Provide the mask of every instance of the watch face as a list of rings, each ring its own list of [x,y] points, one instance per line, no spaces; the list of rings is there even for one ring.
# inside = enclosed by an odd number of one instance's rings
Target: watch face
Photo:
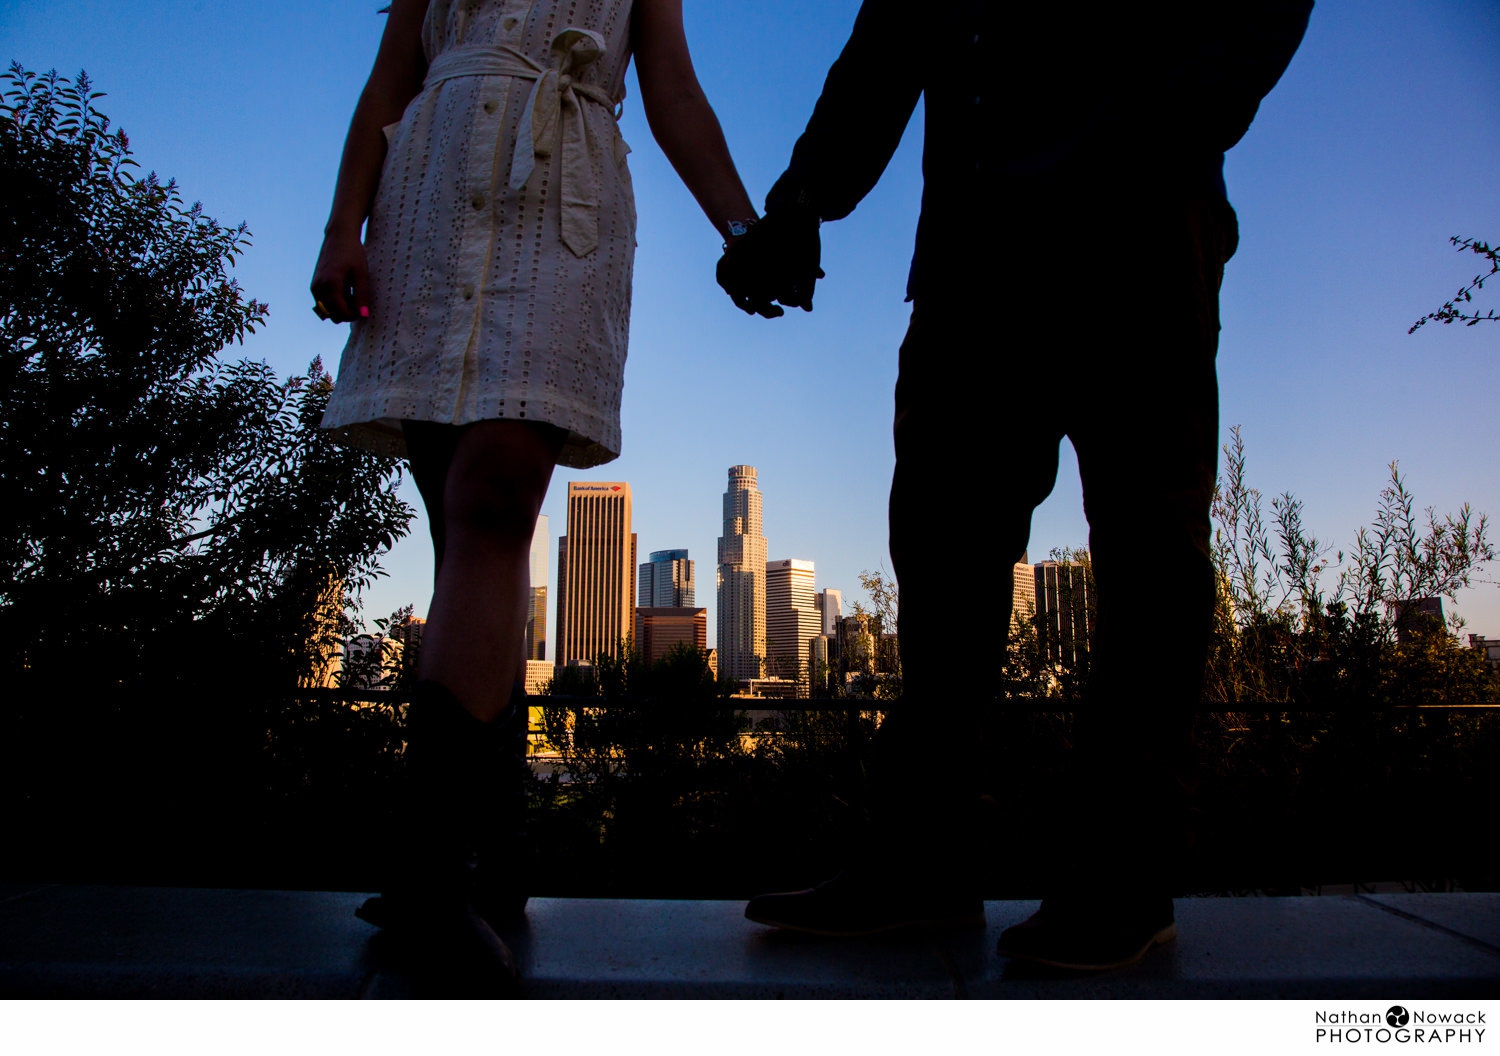
[[[743,237],[755,222],[752,218],[751,220],[730,220],[727,225],[729,234],[733,237]]]

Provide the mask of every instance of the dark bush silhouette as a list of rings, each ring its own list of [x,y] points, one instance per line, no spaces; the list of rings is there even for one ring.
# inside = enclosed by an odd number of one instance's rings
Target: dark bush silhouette
[[[244,295],[228,272],[250,237],[245,227],[223,227],[153,174],[138,176],[126,135],[111,129],[87,80],[34,75],[14,66],[0,103],[0,458],[0,717],[10,751],[0,779],[16,860],[41,873],[126,868],[153,877],[222,872],[223,857],[290,835],[279,827],[312,787],[360,794],[384,741],[359,740],[379,723],[347,708],[287,705],[287,692],[311,680],[349,626],[359,592],[379,572],[378,557],[405,531],[412,511],[396,497],[400,463],[333,446],[316,428],[332,384],[316,360],[306,376],[282,380],[264,363],[223,361],[220,352],[264,323],[268,308]]]

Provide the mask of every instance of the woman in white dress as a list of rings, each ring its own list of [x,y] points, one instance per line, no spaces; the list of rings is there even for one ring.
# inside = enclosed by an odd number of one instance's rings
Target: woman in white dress
[[[656,141],[727,243],[756,218],[692,65],[676,0],[394,0],[374,67],[354,113],[312,287],[318,314],[353,326],[323,424],[346,442],[407,457],[430,519],[437,573],[408,720],[407,763],[412,782],[386,897],[363,914],[475,978],[499,985],[515,977],[509,954],[490,926],[523,906],[501,838],[518,820],[494,814],[516,809],[515,744],[524,733],[525,707],[508,707],[520,670],[531,536],[555,464],[592,467],[619,455],[619,408],[628,331],[635,217],[625,146],[617,125],[627,63],[635,55],[644,109]]]

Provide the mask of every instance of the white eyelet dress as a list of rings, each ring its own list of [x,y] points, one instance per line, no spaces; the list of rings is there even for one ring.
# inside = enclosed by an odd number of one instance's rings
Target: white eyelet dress
[[[482,420],[511,419],[550,423],[568,431],[559,463],[582,468],[609,462],[620,452],[620,405],[628,338],[636,218],[625,144],[615,123],[629,57],[630,0],[432,0],[422,36],[430,68],[423,89],[387,133],[388,150],[365,239],[371,279],[370,318],[354,322],[322,424],[344,442],[384,453],[406,455],[400,422],[409,419],[460,425]]]

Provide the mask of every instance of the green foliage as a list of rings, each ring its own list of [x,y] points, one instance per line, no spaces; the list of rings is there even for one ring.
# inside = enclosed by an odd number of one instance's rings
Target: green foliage
[[[344,609],[379,572],[378,557],[405,533],[412,510],[397,498],[398,462],[335,446],[317,429],[333,383],[316,360],[305,376],[280,381],[264,362],[221,363],[218,352],[263,325],[268,307],[245,296],[228,271],[250,242],[245,226],[225,228],[152,174],[137,178],[127,137],[98,112],[87,77],[38,76],[13,65],[0,109],[0,338],[0,629],[8,674],[62,670],[85,648],[94,660],[85,674],[114,685],[155,687],[203,678],[233,647],[239,672],[284,688],[308,680],[349,624]]]
[[[853,615],[869,617],[868,629],[871,639],[873,670],[861,670],[851,695],[878,700],[894,700],[901,697],[903,686],[897,631],[899,610],[899,591],[895,581],[887,578],[882,568],[874,572],[864,570],[859,573],[860,584],[872,601],[868,609],[857,599],[853,606]]]
[[[1439,516],[1430,508],[1417,515],[1414,498],[1393,462],[1372,525],[1358,529],[1352,553],[1328,556],[1330,548],[1305,530],[1300,501],[1285,493],[1272,501],[1272,526],[1265,524],[1261,493],[1247,483],[1243,439],[1237,427],[1227,448],[1225,468],[1214,497],[1215,555],[1219,586],[1214,640],[1207,670],[1206,699],[1221,703],[1280,703],[1313,706],[1459,703],[1495,699],[1496,688],[1480,653],[1461,645],[1454,632],[1463,624],[1455,618],[1451,629],[1420,617],[1413,600],[1453,596],[1473,582],[1476,571],[1495,556],[1486,518],[1465,506],[1456,514]]]
[[[1013,611],[1005,642],[1005,662],[991,684],[983,688],[985,697],[1013,701],[1054,700],[1067,704],[1080,702],[1088,686],[1089,658],[1086,647],[1073,655],[1059,649],[1060,657],[1048,653],[1046,633],[1033,602],[1023,611]],[[1077,568],[1081,573],[1085,594],[1085,627],[1090,628],[1096,625],[1097,599],[1091,553],[1087,548],[1055,547],[1049,553],[1048,560]],[[1072,602],[1065,592],[1061,602],[1065,609],[1072,609]]]
[[[1065,703],[1077,702],[1081,695],[1085,679],[1073,664],[1055,661],[1046,653],[1035,607],[1029,606],[1025,613],[1014,613],[1006,638],[1004,663],[979,689],[983,698],[1011,701],[1036,701],[1053,700]]]
[[[550,703],[542,709],[545,740],[561,754],[564,767],[573,780],[588,782],[633,777],[656,771],[662,765],[687,765],[736,753],[742,723],[727,700],[728,692],[714,679],[705,651],[679,643],[653,665],[647,664],[628,638],[614,654],[600,653],[592,666],[563,667],[548,687]],[[588,698],[598,698],[601,706],[588,706]]]
[[[1471,252],[1484,258],[1489,263],[1489,271],[1476,276],[1437,311],[1428,314],[1415,322],[1408,330],[1409,335],[1429,322],[1439,322],[1445,325],[1461,321],[1467,326],[1473,326],[1482,321],[1500,321],[1500,316],[1493,307],[1482,314],[1477,311],[1469,312],[1463,307],[1472,303],[1474,293],[1482,290],[1486,282],[1500,271],[1500,249],[1484,241],[1454,236],[1449,241],[1460,253]]]
[[[182,199],[174,183],[137,175],[126,135],[110,128],[85,77],[36,76],[16,66],[0,94],[0,499],[0,671],[8,691],[0,722],[15,751],[0,780],[15,868],[31,876],[152,882],[339,883],[368,863],[384,816],[381,793],[399,764],[399,708],[293,695],[298,686],[322,684],[382,553],[406,531],[412,511],[396,497],[399,463],[333,445],[318,428],[333,382],[316,359],[305,376],[281,380],[265,363],[222,361],[219,353],[263,325],[268,308],[244,295],[229,272],[249,243],[245,226],[225,227]]]
[[[409,604],[396,610],[386,617],[373,620],[375,630],[355,635],[341,651],[341,661],[336,680],[339,687],[349,689],[408,690],[415,684],[425,621],[414,619],[414,606]]]
[[[748,801],[745,788],[753,758],[743,739],[748,724],[709,669],[706,652],[681,643],[653,665],[647,665],[628,639],[614,654],[601,654],[591,667],[563,667],[549,688],[553,694],[541,710],[545,743],[558,752],[561,773],[534,789],[533,830],[542,844],[559,849],[569,862],[567,874],[576,870],[596,883],[616,882],[648,869],[661,879],[656,862],[679,856],[683,847],[716,845],[734,830],[728,817]],[[567,890],[568,880],[551,873],[559,894]],[[670,880],[654,891],[659,898],[674,891]]]

